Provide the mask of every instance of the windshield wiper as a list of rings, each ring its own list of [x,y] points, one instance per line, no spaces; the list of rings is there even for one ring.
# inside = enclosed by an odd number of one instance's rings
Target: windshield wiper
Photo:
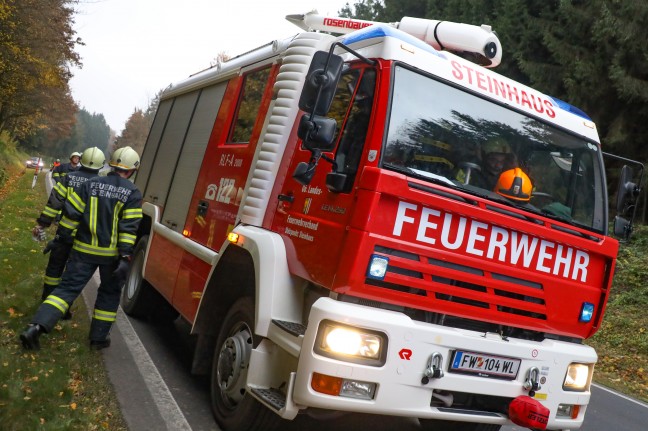
[[[427,180],[434,183],[449,186],[456,187],[456,184],[454,182],[443,176],[424,171],[403,166],[394,165],[389,163],[384,163],[383,166],[392,170],[403,174],[409,176],[415,177],[419,179]]]

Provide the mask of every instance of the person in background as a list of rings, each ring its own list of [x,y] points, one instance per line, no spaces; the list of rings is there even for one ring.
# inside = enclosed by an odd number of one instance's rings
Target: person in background
[[[74,191],[65,201],[64,214],[52,245],[55,248],[73,241],[72,251],[60,283],[38,308],[29,325],[19,336],[24,349],[40,350],[39,336],[43,333],[49,333],[75,300],[98,268],[101,280],[94,307],[89,336],[91,349],[99,350],[110,346],[109,334],[116,317],[122,288],[129,270],[131,256],[137,236],[138,227],[142,217],[142,194],[129,179],[139,167],[139,155],[130,147],[118,148],[113,154],[109,163],[113,169],[108,175],[93,178],[85,182],[78,193]],[[76,234],[73,239],[73,233],[76,228]]]
[[[78,152],[71,153],[69,160],[71,161],[68,163],[61,164],[59,159],[59,166],[53,168],[52,173],[52,178],[55,182],[59,183],[64,176],[69,172],[79,169],[79,164],[82,154]]]
[[[61,164],[60,159],[56,159],[53,163],[52,165],[52,169],[59,167]]]
[[[92,147],[83,151],[80,160],[80,166],[78,170],[69,171],[59,182],[55,182],[44,210],[36,220],[37,224],[32,231],[34,237],[44,238],[44,230],[50,227],[53,221],[58,219],[62,209],[69,196],[79,192],[82,185],[88,180],[97,176],[99,171],[105,165],[105,155],[98,147]],[[45,273],[43,289],[41,300],[45,300],[59,283],[71,250],[71,244],[62,244],[58,246],[50,241],[42,252],[50,254]],[[69,308],[62,319],[67,320],[72,317]]]
[[[456,176],[457,180],[465,184],[471,184],[493,192],[501,173],[505,170],[513,168],[515,163],[515,157],[508,142],[502,137],[495,137],[488,139],[481,149],[481,166],[474,165],[469,173],[465,168],[460,169]]]

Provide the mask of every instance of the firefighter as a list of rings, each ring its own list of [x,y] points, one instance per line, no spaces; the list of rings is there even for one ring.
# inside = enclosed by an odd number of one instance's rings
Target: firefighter
[[[65,203],[63,217],[52,245],[56,248],[63,244],[72,242],[72,232],[76,229],[71,254],[60,283],[39,307],[30,324],[20,336],[23,347],[29,350],[40,349],[39,335],[50,332],[57,322],[66,312],[98,268],[101,280],[94,307],[89,336],[91,348],[98,350],[110,346],[109,332],[116,318],[122,287],[128,272],[139,223],[142,218],[141,193],[129,179],[139,166],[139,155],[130,147],[118,148],[113,154],[109,163],[113,169],[107,176],[94,178],[85,182],[78,193],[73,191]]]
[[[36,220],[37,224],[32,231],[33,237],[44,238],[46,228],[49,228],[54,220],[58,219],[62,209],[67,199],[73,192],[79,193],[82,184],[88,180],[97,176],[99,170],[105,165],[105,155],[98,147],[92,147],[83,151],[80,160],[80,166],[79,170],[68,172],[59,182],[55,182],[44,210]],[[59,283],[71,250],[71,244],[61,244],[57,247],[54,243],[50,241],[42,252],[46,254],[50,253],[45,275],[42,296],[41,300],[45,300]],[[71,318],[71,313],[69,309],[62,319],[67,320]]]
[[[515,157],[508,142],[502,137],[490,138],[481,148],[481,165],[467,164],[471,167],[470,171],[465,168],[460,169],[456,176],[457,180],[465,184],[471,184],[489,190],[494,191],[496,185],[501,173],[505,170],[514,167],[515,163]]]
[[[80,166],[79,165],[82,154],[78,152],[72,152],[69,158],[70,162],[68,163],[60,164],[59,158],[59,166],[54,167],[52,171],[52,179],[58,183],[68,172],[77,170]]]

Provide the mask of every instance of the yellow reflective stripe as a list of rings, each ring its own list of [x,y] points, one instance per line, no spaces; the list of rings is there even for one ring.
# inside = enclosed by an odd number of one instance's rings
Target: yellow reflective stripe
[[[54,188],[59,195],[63,198],[66,198],[68,191],[62,184],[63,183],[56,183],[55,187]]]
[[[47,216],[50,217],[54,218],[55,217],[60,213],[60,210],[56,210],[50,207],[46,206],[42,213]]]
[[[60,226],[67,228],[71,230],[75,230],[77,227],[79,223],[78,221],[74,221],[70,219],[65,216],[63,216],[60,222],[59,221]]]
[[[72,192],[68,194],[67,199],[74,207],[75,209],[81,213],[83,213],[85,209],[85,204],[80,197],[76,192],[72,191]]]
[[[44,283],[46,284],[55,286],[59,284],[61,280],[61,277],[57,277],[59,278],[45,276],[44,279]]]
[[[436,163],[442,163],[447,165],[451,167],[451,168],[455,166],[448,160],[446,158],[427,155],[414,155],[414,160],[424,161]]]
[[[118,237],[119,227],[119,215],[122,210],[124,203],[120,201],[118,201],[115,206],[113,214],[112,227],[110,242],[111,247],[116,247],[119,239]]]
[[[110,322],[115,322],[117,313],[108,311],[95,309],[93,315],[93,319],[95,319]]]
[[[51,305],[59,310],[63,313],[66,313],[69,308],[69,306],[65,301],[60,298],[53,295],[49,295],[43,303]]]
[[[129,219],[142,218],[142,211],[141,207],[136,209],[128,209],[124,210],[124,214],[123,218],[125,219]]]
[[[94,245],[84,243],[76,239],[73,246],[73,249],[87,254],[91,254],[99,256],[107,256],[111,257],[114,256],[118,256],[118,251],[116,247],[111,248],[94,246]]]
[[[119,236],[119,242],[122,243],[135,244],[136,236],[131,234],[125,233],[120,233]]]
[[[92,246],[98,246],[97,228],[98,220],[97,222],[98,202],[98,198],[94,196],[90,198],[89,223],[89,229],[92,236],[91,241]]]

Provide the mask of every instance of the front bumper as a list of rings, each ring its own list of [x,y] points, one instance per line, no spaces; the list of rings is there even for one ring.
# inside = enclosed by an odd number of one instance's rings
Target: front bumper
[[[302,345],[294,391],[294,400],[298,405],[337,410],[423,418],[501,424],[511,423],[503,412],[468,410],[451,406],[431,407],[432,390],[500,397],[505,400],[529,394],[523,386],[529,369],[535,367],[539,370],[541,387],[534,396],[551,412],[547,429],[578,429],[582,424],[585,411],[591,395],[590,391],[580,392],[563,391],[562,386],[568,365],[573,362],[592,364],[598,359],[595,351],[587,346],[552,340],[537,342],[510,338],[506,340],[498,335],[458,329],[415,321],[401,313],[321,298],[312,306],[308,327]],[[388,340],[386,362],[382,367],[363,365],[317,355],[313,349],[319,324],[323,320],[332,320],[348,325],[386,333]],[[516,379],[506,380],[447,372],[454,349],[520,359],[520,367]],[[352,380],[377,383],[373,400],[362,400],[322,394],[312,389],[311,382],[313,372]],[[422,381],[429,359],[434,352],[440,354],[443,377],[430,379],[426,385]],[[576,419],[555,417],[559,404],[579,405],[580,410]]]

